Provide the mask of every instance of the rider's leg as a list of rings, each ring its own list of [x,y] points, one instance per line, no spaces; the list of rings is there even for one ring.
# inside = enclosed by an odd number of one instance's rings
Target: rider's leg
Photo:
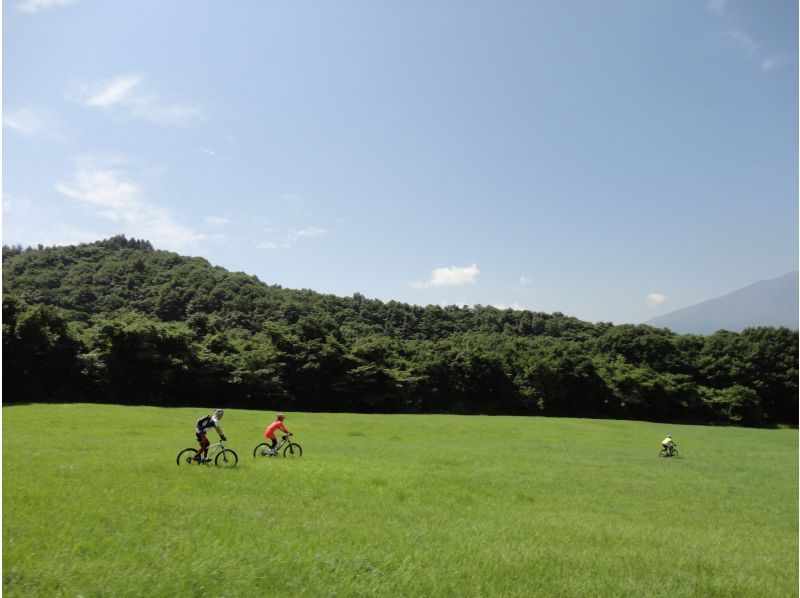
[[[274,451],[278,441],[277,440],[276,438],[271,438],[269,439],[271,443],[270,450],[272,450]]]
[[[200,444],[200,448],[195,455],[194,460],[199,461],[201,453],[204,453],[204,458],[207,458],[209,442],[205,434],[198,433],[197,436],[198,441]]]

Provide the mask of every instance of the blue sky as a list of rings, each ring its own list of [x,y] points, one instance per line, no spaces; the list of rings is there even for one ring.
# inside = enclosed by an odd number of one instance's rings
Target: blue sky
[[[588,321],[639,322],[798,269],[797,3],[789,0],[697,0],[387,1],[287,2],[12,0],[3,2],[3,243],[27,246],[86,243],[117,234],[149,239],[157,248],[206,257],[212,264],[251,274],[272,285],[420,304],[477,304],[565,313]]]

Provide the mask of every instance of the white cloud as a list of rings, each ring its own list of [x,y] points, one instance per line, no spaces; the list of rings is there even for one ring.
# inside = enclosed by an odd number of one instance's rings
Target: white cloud
[[[214,150],[204,147],[201,146],[198,151],[201,153],[211,156],[216,156],[216,152]]]
[[[210,216],[205,218],[205,222],[213,226],[222,226],[232,223],[229,219],[222,217]]]
[[[500,310],[505,310],[510,309],[516,311],[523,311],[528,309],[516,302],[513,302],[510,306],[502,303],[496,304],[492,304],[492,306]]]
[[[664,305],[668,303],[668,296],[658,293],[649,293],[646,298],[647,304],[651,306],[659,306]]]
[[[761,66],[761,71],[769,71],[780,68],[784,66],[789,63],[789,58],[785,55],[777,55],[766,58],[762,63]]]
[[[179,125],[206,118],[208,113],[202,105],[166,101],[157,93],[147,87],[141,75],[121,75],[107,82],[88,84],[79,83],[74,85],[79,101],[86,106],[99,108],[109,113],[121,114],[128,117],[163,125]]]
[[[29,109],[21,109],[14,112],[8,113],[4,113],[2,121],[4,126],[14,131],[24,135],[32,135],[44,130],[44,124],[39,116],[33,111]]]
[[[95,164],[85,163],[80,166],[69,181],[56,183],[55,189],[64,195],[76,200],[93,214],[121,225],[125,230],[121,231],[130,236],[149,239],[157,247],[178,250],[193,246],[207,237],[177,222],[168,210],[142,199],[142,191],[137,184],[127,179],[121,171],[102,167]]]
[[[327,233],[326,229],[311,227],[303,229],[290,231],[289,236],[292,239],[306,237],[313,237],[322,235]]]
[[[270,241],[260,243],[256,245],[258,249],[269,250],[273,250],[281,248],[289,247],[289,246]]]
[[[102,85],[87,97],[85,98],[84,103],[89,106],[105,108],[109,108],[117,104],[124,102],[130,98],[132,90],[141,82],[141,76],[120,76],[108,83]]]
[[[327,229],[312,227],[308,227],[300,230],[295,229],[289,230],[280,240],[274,241],[267,241],[257,244],[257,248],[269,250],[282,249],[291,248],[296,241],[306,238],[316,237],[327,233]],[[268,233],[273,229],[267,229]]]
[[[745,31],[731,30],[733,31],[728,31],[723,34],[725,37],[733,41],[742,47],[749,53],[754,51],[759,46]]]
[[[24,0],[16,5],[18,10],[33,14],[41,10],[72,3],[76,0]]]
[[[467,267],[446,267],[434,269],[431,278],[426,282],[411,282],[410,286],[414,288],[424,288],[444,286],[457,286],[474,283],[477,276],[480,273],[475,263]]]
[[[725,13],[725,8],[728,0],[709,0],[707,5],[708,9],[712,11],[721,16]]]
[[[525,285],[527,285],[532,284],[533,280],[529,277],[524,275],[522,276],[521,276],[519,280],[520,284]]]
[[[54,217],[53,209],[49,206],[38,205],[26,198],[4,193],[2,198],[3,226],[3,243],[10,245],[34,246],[41,244],[46,246],[69,245],[95,241],[107,235],[103,233],[91,230],[81,229],[60,222],[58,216]]]

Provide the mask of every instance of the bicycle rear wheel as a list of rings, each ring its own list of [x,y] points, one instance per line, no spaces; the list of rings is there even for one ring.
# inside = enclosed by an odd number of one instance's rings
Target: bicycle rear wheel
[[[283,452],[284,458],[298,458],[302,456],[302,449],[300,445],[295,443],[289,443],[285,448]]]
[[[255,458],[260,457],[264,457],[269,455],[268,451],[271,445],[265,442],[256,446],[253,452],[253,457]]]
[[[221,467],[235,467],[238,462],[238,457],[234,451],[230,449],[222,449],[215,459],[215,465]]]
[[[663,449],[659,452],[659,457],[667,457],[667,451]]]
[[[199,462],[193,461],[193,459],[197,452],[197,449],[191,448],[186,448],[181,451],[178,455],[176,461],[177,465],[186,464],[196,464]]]

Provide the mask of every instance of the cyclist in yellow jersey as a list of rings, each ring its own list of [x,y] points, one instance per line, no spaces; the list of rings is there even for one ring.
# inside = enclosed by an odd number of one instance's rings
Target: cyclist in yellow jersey
[[[678,446],[673,442],[672,438],[672,434],[668,434],[664,440],[662,442],[662,447],[667,451],[671,453],[673,447]]]

